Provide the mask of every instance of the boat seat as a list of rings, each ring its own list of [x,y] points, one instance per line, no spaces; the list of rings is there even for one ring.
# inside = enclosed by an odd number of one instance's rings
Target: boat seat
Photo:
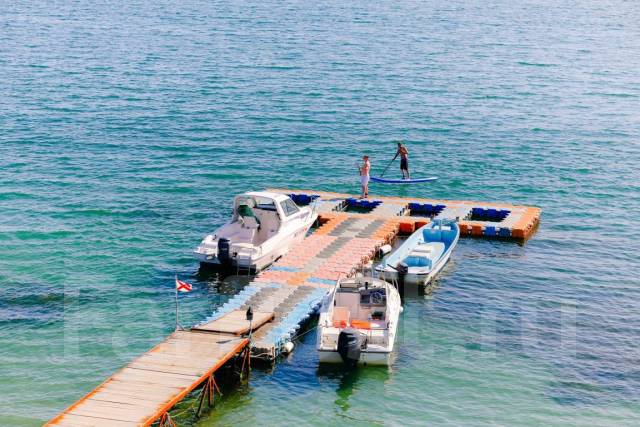
[[[355,319],[351,321],[351,326],[358,329],[371,329],[371,322],[367,321]]]
[[[421,255],[415,256],[411,254],[402,261],[410,267],[430,267],[431,265],[431,259],[427,257]]]
[[[410,254],[423,254],[427,255],[432,253],[433,249],[434,248],[430,245],[428,245],[420,244],[413,248],[413,249]]]

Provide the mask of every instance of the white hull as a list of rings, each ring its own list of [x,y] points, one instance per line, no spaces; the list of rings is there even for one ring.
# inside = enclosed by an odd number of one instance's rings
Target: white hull
[[[440,272],[444,267],[450,258],[450,253],[447,253],[436,265],[434,269],[424,273],[418,272],[413,272],[410,268],[404,279],[405,285],[415,285],[417,286],[429,284]],[[397,282],[398,278],[397,271],[387,268],[385,271],[380,273],[380,277],[388,281]]]
[[[321,307],[317,330],[316,345],[320,363],[339,363],[373,365],[390,365],[392,361],[399,316],[402,309],[400,295],[394,286],[379,279],[363,277],[357,277],[338,282],[335,288],[326,295]]]
[[[431,282],[440,272],[449,260],[452,252],[456,246],[459,238],[459,228],[456,222],[438,219],[418,229],[403,243],[387,257],[375,269],[381,278],[395,284],[399,279],[398,269],[404,270],[404,285],[425,285]]]
[[[230,265],[237,268],[254,270],[258,272],[268,267],[279,258],[288,253],[292,246],[301,241],[305,238],[307,232],[315,220],[315,218],[295,232],[293,236],[289,240],[275,247],[273,251],[266,253],[259,257],[240,260],[232,259]],[[199,263],[220,267],[221,263],[216,256],[200,253],[194,250],[194,254]]]
[[[278,193],[260,192],[249,192],[236,197],[234,201],[234,212],[232,220],[204,238],[201,243],[194,251],[194,255],[202,265],[223,265],[257,272],[266,268],[289,251],[297,243],[304,239],[307,232],[317,219],[317,214],[314,207],[299,207],[287,196]]]
[[[362,351],[358,364],[367,365],[375,365],[388,366],[392,364],[392,352],[370,352]],[[337,351],[318,350],[320,364],[321,363],[333,363],[340,364],[344,363],[341,357]]]

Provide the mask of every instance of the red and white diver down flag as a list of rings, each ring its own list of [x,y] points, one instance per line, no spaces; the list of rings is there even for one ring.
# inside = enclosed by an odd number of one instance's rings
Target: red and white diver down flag
[[[176,290],[179,292],[190,292],[192,289],[192,285],[186,282],[177,279],[177,278],[175,279],[176,283]]]

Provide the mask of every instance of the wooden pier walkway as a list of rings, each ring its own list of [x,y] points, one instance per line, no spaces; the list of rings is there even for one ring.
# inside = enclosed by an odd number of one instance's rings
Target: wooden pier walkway
[[[235,356],[240,355],[250,342],[247,338],[233,334],[198,331],[176,331],[161,343],[131,362],[77,402],[47,423],[46,426],[72,427],[118,427],[149,426],[156,422],[167,425],[172,425],[167,412],[190,393],[202,385],[207,389],[208,397],[210,401],[217,387],[213,378],[216,371]]]

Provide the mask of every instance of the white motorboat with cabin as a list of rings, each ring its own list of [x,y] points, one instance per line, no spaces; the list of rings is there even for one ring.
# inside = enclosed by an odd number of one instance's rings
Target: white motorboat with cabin
[[[193,252],[202,265],[220,265],[259,271],[265,268],[290,250],[295,243],[302,241],[318,217],[314,206],[299,207],[287,195],[270,192],[248,192],[234,197],[233,218],[213,233],[206,236]]]
[[[455,220],[436,219],[417,230],[401,245],[378,265],[376,269],[380,277],[393,283],[397,283],[401,274],[405,284],[418,285],[424,285],[430,282],[442,269],[448,261],[453,250],[457,244],[460,233],[459,226]]]
[[[370,277],[357,277],[338,281],[333,289],[324,297],[317,328],[317,349],[321,363],[343,363],[353,366],[357,364],[387,365],[391,362],[398,324],[399,315],[402,310],[400,295],[394,286],[382,280]]]

